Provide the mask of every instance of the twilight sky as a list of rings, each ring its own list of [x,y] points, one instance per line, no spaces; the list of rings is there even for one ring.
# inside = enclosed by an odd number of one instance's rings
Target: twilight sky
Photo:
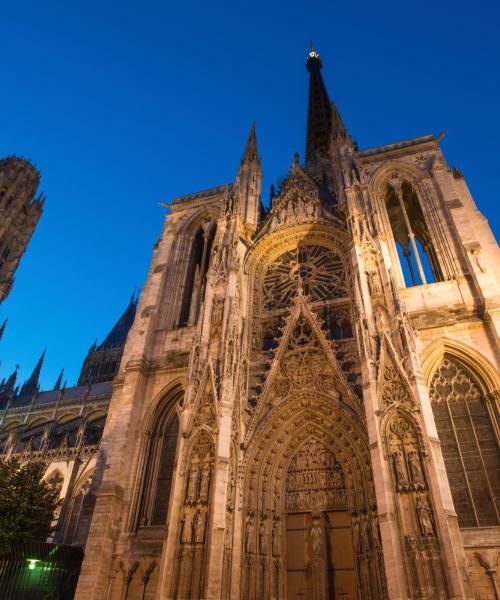
[[[481,210],[497,233],[500,229],[497,189],[500,89],[499,2],[312,2],[192,2],[28,1],[4,4],[1,11],[0,52],[2,67],[0,157],[14,153],[30,158],[42,173],[41,186],[47,197],[44,213],[18,270],[13,291],[0,308],[0,320],[10,318],[0,349],[0,380],[20,363],[20,380],[27,378],[44,347],[48,347],[41,385],[50,389],[63,365],[70,385],[76,381],[83,358],[95,338],[102,340],[126,306],[135,284],[143,285],[154,243],[161,232],[164,210],[158,204],[179,195],[226,183],[234,178],[251,122],[255,120],[264,173],[263,196],[267,202],[269,185],[286,172],[296,150],[304,154],[307,84],[305,61],[311,37],[324,62],[323,75],[332,100],[336,101],[347,127],[362,149],[447,130],[442,146],[450,164],[460,167]]]

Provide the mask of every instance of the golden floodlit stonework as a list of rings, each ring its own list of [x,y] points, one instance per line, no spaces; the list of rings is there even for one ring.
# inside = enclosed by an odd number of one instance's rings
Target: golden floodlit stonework
[[[358,150],[324,88],[319,55],[313,49],[307,60],[310,82],[306,160],[302,166],[295,155],[288,175],[272,193],[269,209],[261,207],[261,166],[253,127],[234,183],[174,199],[169,206],[116,378],[91,483],[95,501],[76,598],[80,600],[122,600],[190,598],[259,600],[285,598],[361,600],[402,599],[499,599],[500,497],[498,334],[500,325],[500,253],[489,226],[472,199],[461,172],[448,168],[436,137],[430,135],[368,150]]]

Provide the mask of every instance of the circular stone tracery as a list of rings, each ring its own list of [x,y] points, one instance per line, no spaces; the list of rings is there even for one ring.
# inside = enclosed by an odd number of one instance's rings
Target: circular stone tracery
[[[265,310],[270,310],[284,308],[289,305],[292,298],[296,295],[299,285],[301,285],[305,294],[315,301],[345,296],[346,292],[341,285],[344,278],[344,264],[340,255],[336,252],[323,246],[303,244],[294,249],[287,252],[282,255],[269,266],[264,276],[263,285],[263,306]]]

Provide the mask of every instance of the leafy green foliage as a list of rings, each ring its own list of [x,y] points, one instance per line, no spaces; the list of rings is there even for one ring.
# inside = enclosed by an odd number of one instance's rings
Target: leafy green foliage
[[[46,467],[42,463],[34,462],[22,464],[16,459],[0,462],[0,551],[6,550],[12,544],[36,541],[44,542],[51,532],[54,512],[58,504],[58,492],[50,487],[42,478]]]

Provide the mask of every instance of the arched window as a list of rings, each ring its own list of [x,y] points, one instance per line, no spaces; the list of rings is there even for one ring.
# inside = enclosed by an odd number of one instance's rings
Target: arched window
[[[394,176],[388,183],[386,198],[386,208],[397,249],[406,285],[411,286],[419,285],[443,280],[443,276],[427,225],[416,193],[409,183]]]
[[[215,224],[207,222],[200,227],[194,237],[189,260],[186,271],[186,277],[179,321],[179,327],[195,324],[198,318],[199,310],[204,298],[206,279],[206,275],[209,267],[212,245],[215,234]]]
[[[96,501],[96,497],[92,485],[92,475],[90,475],[78,488],[72,499],[71,508],[65,530],[64,543],[79,546],[85,547],[89,532],[93,513]]]
[[[103,415],[95,419],[88,421],[85,426],[84,441],[84,445],[96,445],[100,442],[102,435],[106,419],[106,415]]]
[[[450,357],[445,357],[432,377],[430,388],[430,394],[434,416],[455,508],[460,527],[473,527],[499,525],[500,499],[500,454],[497,436],[488,405],[480,386],[472,374]]]
[[[174,402],[168,402],[160,413],[150,434],[144,468],[144,480],[139,511],[139,526],[147,526],[164,525],[166,520],[176,452],[177,440],[179,428],[179,421]]]

